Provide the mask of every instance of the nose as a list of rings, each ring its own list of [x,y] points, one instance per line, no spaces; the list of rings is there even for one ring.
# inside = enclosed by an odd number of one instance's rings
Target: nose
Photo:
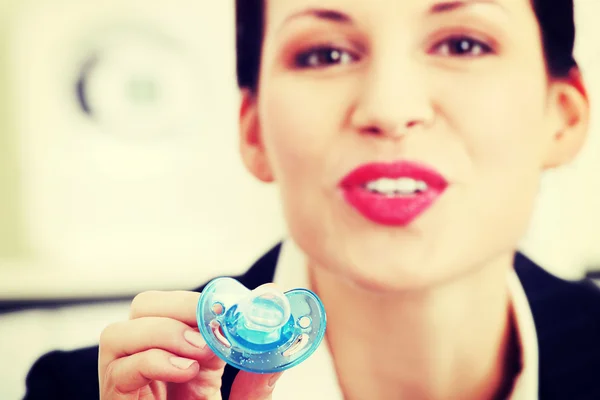
[[[428,127],[434,122],[435,112],[423,67],[406,57],[393,56],[374,60],[369,67],[353,108],[351,115],[351,123],[355,131],[364,134],[374,135],[392,139],[399,139],[414,130]]]

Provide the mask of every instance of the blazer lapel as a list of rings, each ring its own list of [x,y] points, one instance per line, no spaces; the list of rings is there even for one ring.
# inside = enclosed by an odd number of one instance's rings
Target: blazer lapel
[[[544,399],[600,399],[600,289],[590,280],[574,282],[562,280],[550,274],[523,255],[518,253],[515,258],[515,269],[521,281],[529,301],[535,323],[539,349],[539,398]]]

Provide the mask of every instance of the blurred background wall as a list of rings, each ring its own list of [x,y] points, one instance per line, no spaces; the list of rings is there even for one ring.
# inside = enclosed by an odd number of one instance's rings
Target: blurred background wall
[[[108,0],[96,3],[71,0],[0,0],[0,309],[6,311],[0,315],[0,400],[20,397],[26,371],[40,354],[54,348],[70,348],[94,343],[105,324],[126,317],[127,301],[113,302],[147,289],[193,289],[214,275],[239,273],[282,236],[284,229],[274,188],[259,184],[245,172],[237,152],[237,117],[238,99],[234,69],[234,21],[232,1],[188,0]],[[94,299],[100,304],[59,307],[66,300],[77,304]]]
[[[56,348],[67,349],[95,343],[102,328],[112,321],[127,317],[127,298],[145,289],[192,289],[214,275],[239,273],[285,233],[275,188],[258,184],[245,172],[237,153],[237,110],[239,98],[235,85],[233,1],[212,0],[106,0],[98,3],[73,0],[0,0],[0,399],[20,398],[26,371],[41,353]],[[600,4],[597,0],[576,0],[579,36],[576,50],[588,85],[593,106],[592,128],[586,149],[572,165],[545,175],[536,215],[521,248],[546,269],[569,280],[600,269],[600,178],[600,131],[597,120],[600,115],[600,49],[598,45]]]
[[[238,95],[235,87],[233,6],[231,1],[178,0],[173,3],[113,0],[94,3],[74,1],[12,0],[3,39],[4,98],[2,192],[8,200],[2,207],[2,258],[0,292],[3,296],[24,297],[83,296],[136,291],[155,284],[176,288],[198,279],[198,273],[216,273],[225,268],[239,268],[264,249],[265,238],[277,238],[279,224],[276,197],[270,194],[275,189],[259,185],[244,172],[237,153],[237,113]],[[236,243],[237,251],[221,255],[224,244]]]

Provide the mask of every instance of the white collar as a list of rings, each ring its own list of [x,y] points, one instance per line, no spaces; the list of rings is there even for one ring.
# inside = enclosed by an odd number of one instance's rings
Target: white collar
[[[285,372],[278,381],[273,396],[273,400],[301,400],[312,399],[343,400],[343,395],[338,383],[332,356],[326,341],[321,344],[314,354],[301,364]],[[519,342],[521,347],[522,361],[522,369],[515,383],[509,400],[538,400],[538,349],[537,336],[531,310],[523,288],[517,274],[513,270],[508,277],[508,287],[512,298],[516,321]],[[292,240],[288,238],[282,245],[275,272],[274,283],[285,291],[300,287],[310,288],[305,255]]]

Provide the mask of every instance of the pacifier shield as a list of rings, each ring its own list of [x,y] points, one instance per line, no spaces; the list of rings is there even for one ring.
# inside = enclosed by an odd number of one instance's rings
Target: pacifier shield
[[[197,321],[200,332],[211,349],[216,355],[229,364],[241,370],[258,373],[270,373],[282,371],[300,363],[309,357],[319,346],[324,336],[326,327],[326,314],[320,299],[308,289],[295,289],[284,293],[278,290],[272,285],[263,285],[252,291],[233,278],[217,278],[206,286],[199,300],[197,308]]]

